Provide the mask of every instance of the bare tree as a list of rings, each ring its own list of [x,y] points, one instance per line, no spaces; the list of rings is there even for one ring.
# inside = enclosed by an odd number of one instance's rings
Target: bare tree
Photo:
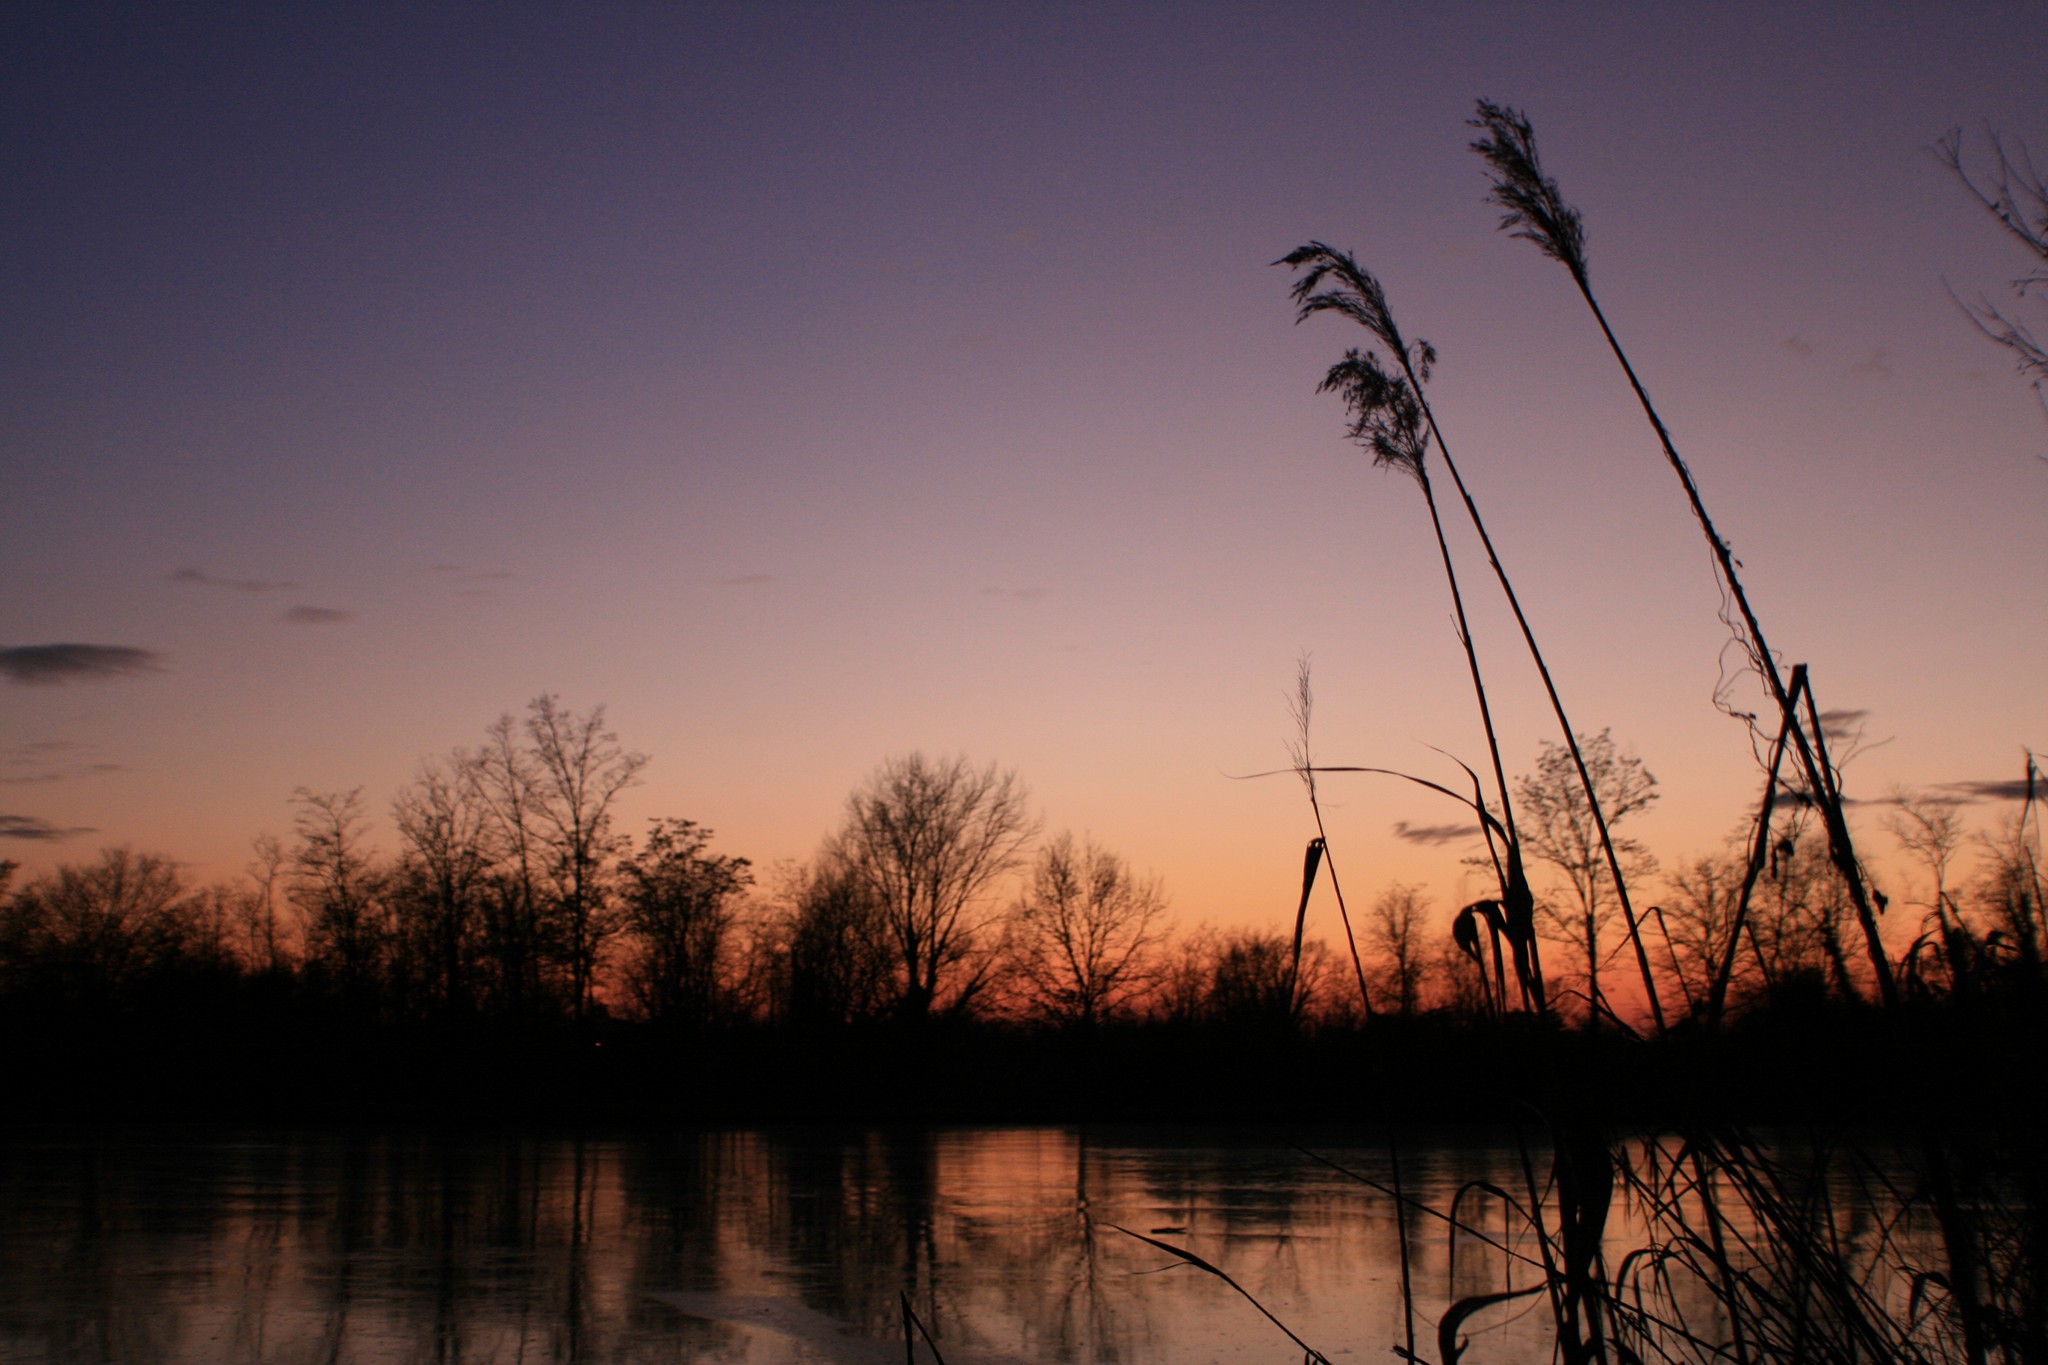
[[[534,814],[540,800],[534,762],[523,742],[517,719],[508,712],[486,727],[486,743],[476,751],[459,751],[459,760],[470,770],[475,789],[488,814],[488,832],[497,870],[489,885],[484,924],[485,952],[490,987],[501,1010],[514,1015],[532,1015],[550,1001],[555,982],[550,979],[550,966],[556,957],[547,941],[541,884],[543,862]]]
[[[580,1020],[592,999],[598,967],[607,940],[618,930],[607,881],[611,863],[623,845],[611,831],[612,807],[620,792],[635,783],[648,757],[623,750],[605,723],[605,707],[599,706],[580,717],[548,693],[530,702],[524,727],[530,746],[533,804],[528,808],[532,827],[540,836],[553,911],[568,972],[572,1016]]]
[[[1595,736],[1578,736],[1579,763],[1570,751],[1550,741],[1543,742],[1534,772],[1518,779],[1515,792],[1522,809],[1521,834],[1532,858],[1550,865],[1564,877],[1569,901],[1544,905],[1553,929],[1579,952],[1585,973],[1589,1019],[1596,1019],[1606,1006],[1599,981],[1608,927],[1615,907],[1613,865],[1619,865],[1624,879],[1639,877],[1654,869],[1654,861],[1641,843],[1612,832],[1625,820],[1657,800],[1656,779],[1633,753],[1618,752],[1608,728]],[[1606,839],[1586,795],[1588,782],[1605,816]]]
[[[282,844],[275,836],[266,834],[256,837],[251,844],[252,858],[244,870],[252,888],[242,902],[246,918],[244,927],[247,940],[247,958],[253,970],[276,974],[289,962],[288,942],[281,929],[277,912],[278,891],[288,860]]]
[[[1958,799],[1914,795],[1900,792],[1893,797],[1897,808],[1888,822],[1889,828],[1904,850],[1922,864],[1931,878],[1930,896],[1925,908],[1933,911],[1948,901],[1948,874],[1956,853],[1964,842],[1965,830]]]
[[[355,1006],[365,1003],[382,961],[387,938],[379,904],[382,880],[365,845],[360,787],[345,793],[314,793],[302,787],[294,793],[296,846],[292,854],[292,897],[302,912],[308,962],[333,980],[346,1000]]]
[[[1683,862],[1666,877],[1669,896],[1659,912],[1679,993],[1695,1011],[1712,998],[1714,979],[1728,953],[1730,937],[1734,934],[1748,865],[1738,837],[1735,849],[1718,856],[1703,856]],[[1740,944],[1731,968],[1731,981],[1740,996],[1755,993],[1760,959],[1756,952],[1743,953]]]
[[[1334,972],[1328,946],[1314,939],[1303,944],[1297,972],[1290,935],[1246,929],[1225,932],[1212,941],[1201,1018],[1231,1027],[1295,1027],[1315,1016],[1328,1001]]]
[[[480,787],[480,773],[466,756],[458,753],[451,760],[423,760],[413,782],[394,798],[392,817],[405,846],[399,862],[399,928],[405,954],[431,1005],[445,1011],[463,1013],[475,1003],[474,970],[493,859],[487,838],[491,813]]]
[[[1122,858],[1086,839],[1078,843],[1065,831],[1044,846],[1033,861],[1028,884],[1012,912],[1010,943],[1024,1001],[1033,1014],[1057,1024],[1089,1028],[1123,1012],[1150,980],[1166,900],[1157,879],[1136,877]]]
[[[1697,1005],[1723,960],[1730,962],[1729,990],[1735,1003],[1753,1005],[1790,992],[1833,992],[1855,997],[1865,974],[1847,947],[1845,934],[1855,917],[1853,901],[1826,845],[1811,838],[1812,808],[1800,807],[1772,830],[1731,960],[1727,954],[1749,868],[1746,830],[1723,853],[1690,860],[1667,879],[1672,896],[1663,916],[1678,974]]]
[[[784,1021],[800,1025],[838,1025],[870,1018],[886,1007],[890,997],[895,954],[880,905],[866,883],[830,850],[813,864],[786,870],[779,898],[783,906],[765,952],[773,984],[771,1010]]]
[[[27,884],[5,901],[0,920],[0,979],[11,993],[26,989],[91,1011],[104,1010],[149,976],[175,963],[191,945],[193,906],[171,860],[122,847],[103,850],[96,863],[64,866]]]
[[[1387,887],[1374,902],[1367,934],[1378,954],[1381,1000],[1392,1000],[1399,1015],[1412,1015],[1420,1006],[1426,981],[1436,966],[1428,950],[1429,902],[1419,889],[1395,883]]]
[[[1028,793],[1013,771],[971,765],[963,756],[938,761],[916,753],[884,762],[849,799],[845,824],[834,851],[877,904],[897,960],[896,1010],[906,1018],[923,1018],[939,1008],[959,1009],[971,1003],[987,982],[990,965],[987,936],[1000,912],[993,908],[995,888],[1017,865],[1038,824],[1027,807]]]
[[[2019,811],[1977,841],[1983,859],[1973,889],[1973,905],[2016,954],[2023,967],[2031,973],[2048,957],[2048,879],[2042,871],[2040,810],[2033,796],[2040,774],[2033,754],[2028,754],[2027,796]]]
[[[639,855],[623,863],[625,926],[631,943],[625,978],[633,999],[649,1020],[671,1026],[703,1029],[724,1013],[740,898],[754,880],[748,859],[708,852],[711,831],[687,819],[655,820]]]

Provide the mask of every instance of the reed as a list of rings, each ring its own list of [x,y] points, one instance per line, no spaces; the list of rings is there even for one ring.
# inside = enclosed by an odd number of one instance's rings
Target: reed
[[[1395,1355],[1419,1363],[1406,1241],[1409,1219],[1431,1219],[1500,1253],[1509,1271],[1505,1287],[1445,1304],[1437,1317],[1437,1365],[1456,1365],[1471,1348],[1470,1329],[1541,1294],[1563,1365],[1639,1365],[1643,1363],[2048,1362],[2048,1161],[2023,1098],[2048,1017],[2041,973],[2048,937],[2035,798],[2040,768],[2028,752],[2021,814],[1994,853],[1997,930],[1981,937],[1937,895],[1935,928],[1907,954],[1911,999],[1902,999],[1843,813],[1845,802],[1804,664],[1782,669],[1755,616],[1730,546],[1707,514],[1698,486],[1590,290],[1583,222],[1541,170],[1527,119],[1484,100],[1475,122],[1506,227],[1567,267],[1628,379],[1713,553],[1729,624],[1772,697],[1777,718],[1733,919],[1702,996],[1688,992],[1688,1007],[1710,1040],[1721,1032],[1736,956],[1770,844],[1786,759],[1796,762],[1828,833],[1830,863],[1852,898],[1882,1006],[1861,1016],[1872,1048],[1897,1060],[1898,1093],[1871,1093],[1869,1103],[1912,1114],[1893,1152],[1815,1134],[1768,1142],[1669,1093],[1675,1126],[1649,1135],[1616,1130],[1598,1117],[1615,1109],[1617,1080],[1559,1065],[1558,1034],[1538,1034],[1527,1094],[1544,1124],[1543,1142],[1521,1146],[1519,1191],[1474,1181],[1439,1211],[1404,1192],[1396,1152],[1389,1184],[1318,1159],[1392,1200],[1403,1240],[1402,1296],[1411,1323]],[[1476,773],[1470,798],[1424,778],[1393,774],[1467,804],[1484,830],[1504,897],[1466,907],[1452,924],[1456,945],[1484,969],[1491,936],[1493,1011],[1506,1014],[1508,988],[1499,945],[1509,942],[1525,993],[1531,981],[1515,897],[1528,891],[1490,707],[1424,455],[1434,439],[1513,606],[1561,724],[1564,708],[1422,392],[1435,351],[1400,335],[1378,282],[1343,254],[1313,241],[1282,261],[1305,271],[1294,287],[1299,319],[1330,310],[1363,324],[1394,358],[1350,350],[1321,385],[1346,397],[1355,440],[1422,487],[1489,744],[1501,815],[1495,819]],[[1303,883],[1303,905],[1328,845],[1315,795],[1315,773],[1390,771],[1316,765],[1307,754],[1305,674],[1297,765],[1319,819]],[[1243,1291],[1220,1267],[1154,1238],[1139,1238]],[[1645,938],[1631,909],[1627,927],[1656,1010]],[[1467,1212],[1469,1202],[1503,1210],[1498,1235]],[[1610,871],[1626,909],[1626,879],[1601,820]],[[1588,796],[1599,810],[1572,728],[1563,726]],[[1259,1306],[1313,1361],[1324,1358]],[[1535,1013],[1548,1011],[1538,978]]]
[[[1277,262],[1303,271],[1293,288],[1298,323],[1319,312],[1333,312],[1357,322],[1384,344],[1401,372],[1391,375],[1375,353],[1351,350],[1329,370],[1318,391],[1342,393],[1353,416],[1352,438],[1373,452],[1376,464],[1408,472],[1422,488],[1456,608],[1458,628],[1481,708],[1508,841],[1509,878],[1503,878],[1502,901],[1512,931],[1522,933],[1525,908],[1529,941],[1534,942],[1533,907],[1498,743],[1456,577],[1424,458],[1432,437],[1516,622],[1572,757],[1600,839],[1655,1025],[1662,1033],[1666,1022],[1655,978],[1618,855],[1574,729],[1522,604],[1423,391],[1437,353],[1427,342],[1406,343],[1388,307],[1382,285],[1347,254],[1311,241]]]
[[[1812,794],[1823,815],[1832,858],[1852,896],[1879,991],[1887,1005],[1895,1002],[1897,989],[1879,933],[1870,895],[1847,824],[1837,770],[1830,757],[1809,686],[1804,721],[1752,607],[1731,547],[1708,514],[1695,479],[1592,290],[1585,248],[1585,231],[1581,214],[1563,199],[1556,181],[1542,172],[1530,121],[1517,110],[1482,99],[1470,125],[1486,134],[1469,145],[1492,169],[1490,201],[1504,210],[1500,226],[1566,268],[1627,379],[1709,545],[1723,590],[1739,614],[1740,624],[1729,622],[1759,676],[1763,679],[1795,745]]]

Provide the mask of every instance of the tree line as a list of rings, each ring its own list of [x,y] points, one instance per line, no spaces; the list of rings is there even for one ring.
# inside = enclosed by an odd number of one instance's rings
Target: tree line
[[[1338,948],[1278,929],[1174,928],[1165,887],[1089,837],[1043,831],[1016,772],[918,753],[886,760],[848,797],[843,819],[812,859],[760,879],[751,860],[716,850],[712,830],[688,818],[655,818],[636,840],[618,828],[617,805],[649,760],[622,745],[599,706],[581,714],[546,694],[486,727],[482,744],[425,760],[389,806],[396,850],[375,847],[363,791],[295,793],[291,841],[262,837],[240,882],[191,888],[168,857],[119,847],[0,892],[0,999],[16,1017],[139,1021],[222,983],[316,1009],[344,1024],[566,1027],[625,1020],[677,1035],[759,1024],[833,1029],[873,1022],[971,1018],[1081,1030],[1138,1023],[1345,1027],[1378,1015],[1506,1016],[1512,987],[1482,901],[1446,923],[1421,888],[1385,885]],[[1725,963],[1738,1009],[1785,996],[1855,998],[1868,988],[1849,895],[1802,810],[1779,822],[1759,876],[1742,847],[1683,861],[1662,878],[1655,965],[1668,992],[1696,1014]],[[1970,970],[1961,953],[2040,964],[2045,943],[2039,881],[2025,824],[1975,840],[1980,856],[1973,878],[1955,872],[1971,842],[1954,804],[1900,799],[1893,829],[1927,874],[1922,929],[1900,967],[1914,981]],[[1566,751],[1550,743],[1515,788],[1532,860],[1555,874],[1538,902],[1540,932],[1566,952],[1553,970],[1555,994],[1584,1023],[1620,1018],[1601,973],[1624,946],[1589,805]],[[1611,828],[1656,800],[1656,778],[1605,732],[1579,740]],[[1658,866],[1640,843],[1609,833],[1634,879],[1647,882]]]

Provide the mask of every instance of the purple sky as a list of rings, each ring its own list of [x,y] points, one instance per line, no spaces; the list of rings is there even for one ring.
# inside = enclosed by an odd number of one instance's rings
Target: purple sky
[[[1812,666],[1823,705],[1868,712],[1852,793],[2013,778],[2048,737],[2041,704],[2048,423],[2001,353],[1975,335],[1944,292],[2000,291],[2024,262],[1926,150],[1947,128],[1996,126],[2048,153],[2048,10],[2032,2],[1957,6],[1158,5],[1104,6],[13,6],[0,24],[0,357],[0,852],[36,870],[125,842],[232,875],[254,834],[287,832],[291,790],[361,787],[379,816],[420,757],[461,745],[542,690],[609,713],[624,742],[655,757],[627,815],[687,815],[757,863],[807,855],[876,762],[918,748],[1017,766],[1053,827],[1083,829],[1162,877],[1186,919],[1276,919],[1289,910],[1309,818],[1292,779],[1228,780],[1284,763],[1296,656],[1314,656],[1321,756],[1445,776],[1484,755],[1419,498],[1343,441],[1340,405],[1312,392],[1324,366],[1365,337],[1328,318],[1293,328],[1278,256],[1310,237],[1351,249],[1384,280],[1401,323],[1442,350],[1433,399],[1583,730],[1612,726],[1663,781],[1640,834],[1669,857],[1708,850],[1742,818],[1756,781],[1743,731],[1710,705],[1724,633],[1704,545],[1563,271],[1496,231],[1464,122],[1482,94],[1529,111],[1549,170],[1588,219],[1593,279],[1738,552],[1773,643]],[[1422,881],[1446,904],[1463,890],[1455,852],[1397,836],[1457,816],[1406,788],[1356,778],[1328,791],[1349,879]],[[1550,722],[1467,534],[1459,541],[1514,763],[1527,768]],[[148,654],[34,652],[61,643]]]

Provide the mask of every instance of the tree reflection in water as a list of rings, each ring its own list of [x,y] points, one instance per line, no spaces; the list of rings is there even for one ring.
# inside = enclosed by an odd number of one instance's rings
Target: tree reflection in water
[[[690,1360],[772,1362],[901,1355],[899,1295],[906,1292],[955,1365],[1000,1360],[1138,1365],[1189,1358],[1272,1361],[1286,1344],[1224,1287],[1109,1229],[1112,1223],[1158,1234],[1214,1260],[1321,1349],[1377,1354],[1401,1339],[1397,1223],[1387,1198],[1286,1146],[1298,1133],[1184,1137],[1141,1132],[903,1130],[710,1132],[610,1140],[433,1134],[15,1134],[0,1155],[0,1358],[25,1362],[485,1362]],[[1441,1222],[1410,1225],[1417,1284],[1460,1295],[1502,1288],[1504,1260],[1481,1242],[1452,1242]],[[1403,1151],[1409,1191],[1442,1207],[1465,1179],[1505,1173],[1503,1152],[1419,1143]],[[1308,1142],[1320,1152],[1383,1179],[1383,1151]]]

